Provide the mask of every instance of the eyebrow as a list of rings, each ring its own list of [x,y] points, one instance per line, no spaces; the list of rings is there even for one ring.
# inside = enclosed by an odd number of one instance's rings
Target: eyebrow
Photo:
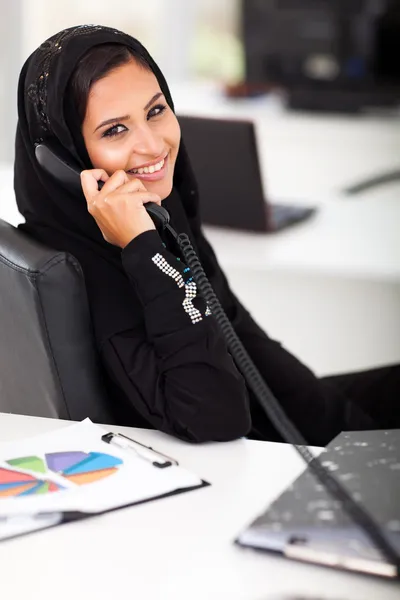
[[[163,96],[163,93],[161,92],[157,92],[152,98],[146,105],[144,108],[144,110],[147,110],[156,100],[162,96]]]
[[[114,123],[128,120],[130,117],[130,115],[123,115],[125,116],[121,116],[108,119],[102,122],[98,125],[94,131],[95,132],[99,129],[103,127]],[[146,111],[156,100],[160,98],[164,94],[161,92],[157,92],[146,105],[143,110]]]

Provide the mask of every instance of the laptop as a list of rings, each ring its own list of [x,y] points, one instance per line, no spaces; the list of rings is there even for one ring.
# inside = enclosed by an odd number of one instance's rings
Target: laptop
[[[184,141],[190,156],[199,187],[200,197],[200,206],[203,222],[210,225],[257,232],[276,232],[310,218],[315,213],[316,207],[307,206],[271,203],[264,196],[254,125],[252,121],[182,116],[178,116]]]
[[[387,562],[357,525],[343,512],[339,503],[331,497],[309,471],[305,471],[270,507],[239,535],[237,543],[243,546],[279,553],[285,557],[336,568],[392,578],[397,578],[396,568]],[[348,432],[340,434],[328,446],[326,451],[320,455],[321,462],[368,512],[400,555],[400,430],[384,431]]]

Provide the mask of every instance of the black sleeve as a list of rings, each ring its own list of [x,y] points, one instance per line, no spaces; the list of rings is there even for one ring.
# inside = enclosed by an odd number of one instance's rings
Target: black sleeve
[[[121,332],[105,342],[101,351],[102,359],[110,377],[122,392],[126,400],[142,418],[155,428],[192,442],[231,440],[246,435],[251,426],[248,396],[244,381],[235,366],[213,317],[209,315],[206,304],[196,293],[196,287],[191,277],[190,269],[165,249],[157,232],[153,230],[142,234],[133,240],[122,252],[123,266],[143,306],[144,322],[134,330]]]
[[[338,389],[315,376],[313,372],[289,352],[278,342],[272,339],[258,326],[249,313],[234,295],[210,245],[200,232],[197,241],[200,257],[207,274],[237,334],[266,383],[287,414],[311,445],[325,445],[343,430],[373,429],[374,423],[365,413]],[[252,437],[280,441],[282,440],[259,405],[253,394],[249,392],[252,421]]]

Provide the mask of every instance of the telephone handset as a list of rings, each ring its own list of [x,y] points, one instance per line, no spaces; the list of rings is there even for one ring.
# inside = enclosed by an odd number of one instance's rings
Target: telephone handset
[[[78,193],[82,191],[79,166],[72,161],[62,146],[53,142],[46,141],[42,143],[38,143],[35,148],[35,155],[39,164],[48,174],[52,176],[67,188]],[[168,211],[163,207],[155,203],[151,202],[145,204],[145,208],[153,220],[156,226],[164,228],[169,223],[170,217]],[[105,184],[99,181],[99,190]]]

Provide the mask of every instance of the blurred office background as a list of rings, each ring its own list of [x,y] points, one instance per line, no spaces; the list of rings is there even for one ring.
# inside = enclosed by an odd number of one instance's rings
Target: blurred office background
[[[3,134],[0,141],[0,159],[9,161],[12,151],[16,114],[15,91],[19,70],[24,61],[39,44],[52,34],[67,27],[85,23],[96,23],[118,28],[138,38],[148,49],[162,69],[168,80],[181,81],[199,78],[236,81],[242,77],[243,67],[242,45],[239,37],[240,17],[240,0],[155,0],[148,2],[137,0],[85,0],[61,0],[57,3],[50,0],[1,0],[1,86],[0,109],[3,126]]]
[[[45,38],[66,27],[89,22],[116,27],[140,39],[158,62],[170,83],[178,114],[254,121],[265,196],[271,201],[314,205],[319,209],[313,219],[277,234],[260,234],[206,226],[206,230],[237,294],[262,326],[320,374],[359,369],[400,361],[400,178],[363,190],[353,197],[345,194],[348,185],[400,169],[400,103],[399,0],[162,0],[84,0],[1,0],[0,105],[2,132],[0,138],[1,186],[0,217],[16,224],[18,217],[12,199],[11,169],[16,118],[16,90],[18,74],[25,59]]]

